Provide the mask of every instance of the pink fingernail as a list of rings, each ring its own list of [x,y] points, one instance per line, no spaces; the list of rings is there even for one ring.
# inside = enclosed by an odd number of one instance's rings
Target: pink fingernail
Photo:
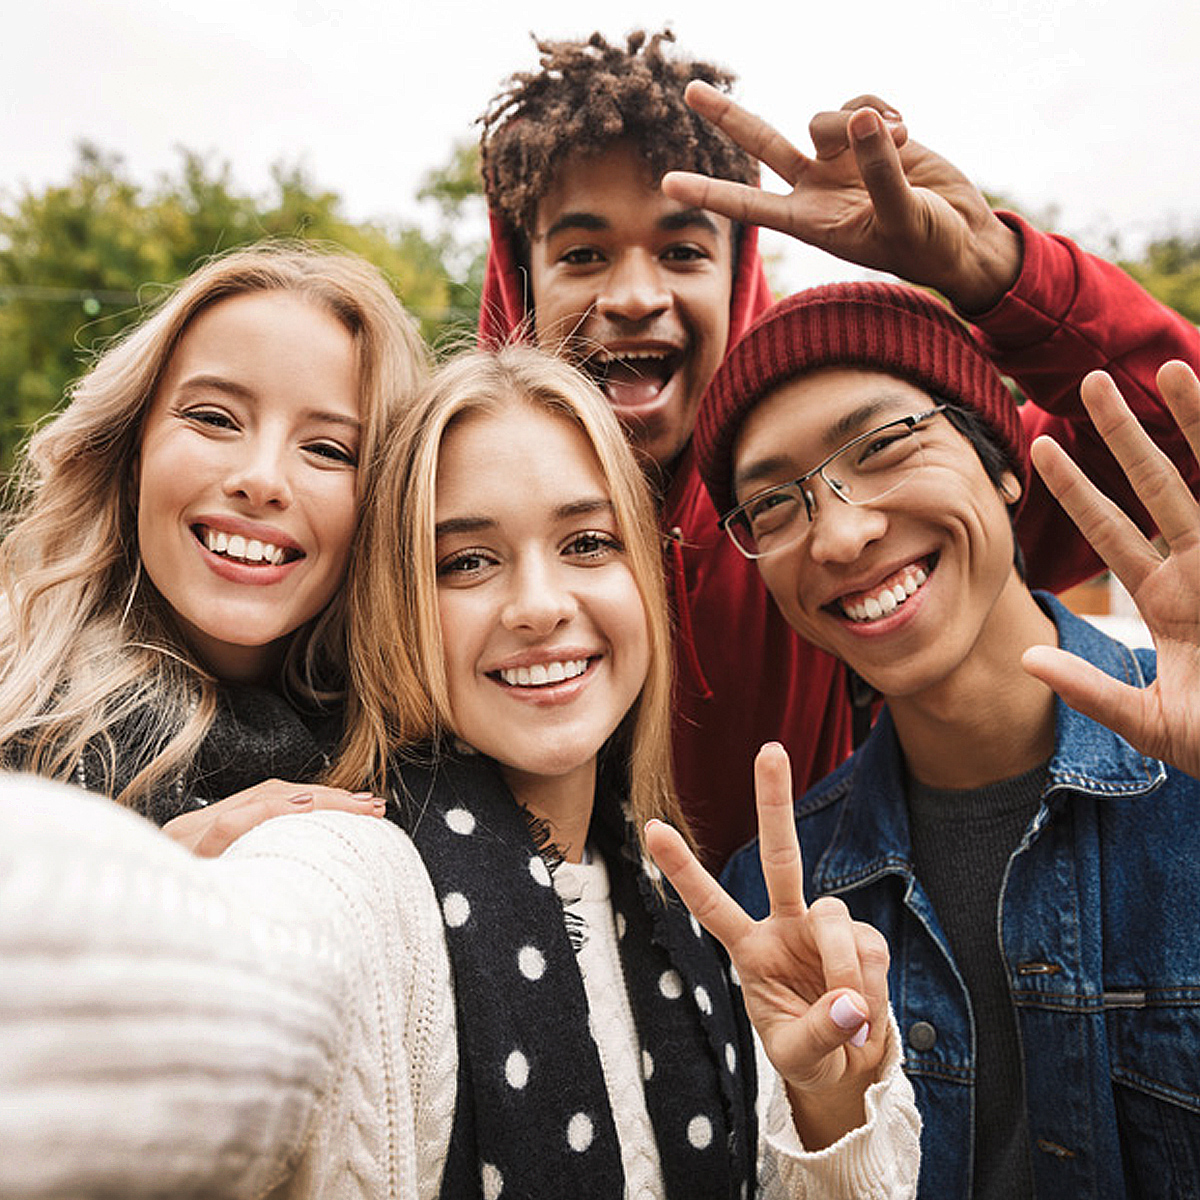
[[[310,792],[304,792],[289,797],[289,801],[294,804],[299,805],[308,803],[313,800],[313,794]]]
[[[856,1029],[860,1026],[866,1028],[866,1015],[860,1011],[849,997],[843,994],[838,997],[831,1006],[830,1015],[835,1024],[841,1029],[845,1030]]]
[[[870,1027],[868,1022],[864,1022],[857,1032],[849,1039],[849,1044],[857,1048],[861,1048],[868,1041],[870,1032]]]
[[[374,794],[369,791],[358,792],[352,793],[352,798],[360,800],[369,800],[374,799]]]

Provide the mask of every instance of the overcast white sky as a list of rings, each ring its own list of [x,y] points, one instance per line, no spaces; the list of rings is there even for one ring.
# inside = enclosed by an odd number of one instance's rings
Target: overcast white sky
[[[1005,193],[1034,213],[1056,204],[1059,226],[1100,251],[1116,231],[1130,248],[1149,235],[1200,227],[1200,4],[1189,0],[865,0],[803,4],[792,0],[682,0],[573,5],[557,0],[482,3],[436,0],[26,0],[7,4],[0,28],[0,190],[8,195],[65,178],[81,137],[123,155],[132,174],[147,181],[177,163],[172,147],[182,145],[229,160],[241,187],[262,189],[272,161],[302,162],[316,182],[343,195],[349,216],[425,220],[413,197],[422,174],[444,162],[453,140],[472,136],[472,122],[504,76],[535,61],[529,32],[559,36],[672,24],[684,50],[725,63],[740,74],[739,98],[802,143],[809,115],[867,90],[882,94],[903,112],[914,137],[938,149],[988,189]],[[789,258],[781,282],[794,288],[843,274],[817,254]]]

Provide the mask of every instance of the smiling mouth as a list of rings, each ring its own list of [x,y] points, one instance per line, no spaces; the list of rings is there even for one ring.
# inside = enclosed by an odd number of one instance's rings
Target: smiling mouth
[[[198,524],[192,528],[193,534],[208,551],[220,557],[246,565],[279,566],[303,557],[302,551],[289,547],[279,547],[272,543],[236,534],[231,534]]]
[[[591,660],[585,658],[556,661],[512,668],[508,668],[488,673],[509,687],[546,687],[576,678],[585,673]]]
[[[580,364],[582,368],[602,390],[614,408],[632,410],[648,406],[658,399],[677,371],[683,357],[680,351],[653,350],[612,353],[601,349],[596,351]]]
[[[828,607],[854,623],[863,624],[879,620],[892,614],[923,587],[936,567],[937,555],[931,555],[927,559],[907,565],[867,591],[849,594],[840,598]]]

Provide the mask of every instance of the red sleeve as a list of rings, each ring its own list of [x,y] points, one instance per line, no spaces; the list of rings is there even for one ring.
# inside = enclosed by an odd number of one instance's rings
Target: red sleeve
[[[1020,411],[1030,439],[1045,433],[1054,436],[1093,480],[1149,533],[1154,527],[1117,464],[1091,426],[1079,397],[1079,383],[1088,372],[1100,368],[1110,373],[1135,414],[1180,469],[1192,490],[1200,495],[1200,468],[1154,387],[1155,373],[1164,362],[1177,357],[1200,371],[1200,329],[1152,297],[1119,267],[1086,253],[1066,238],[1039,232],[1013,214],[1000,216],[1021,235],[1024,245],[1023,269],[1015,285],[991,311],[972,318],[980,343],[1001,371],[1014,378],[1030,401]],[[1060,591],[1096,573],[1104,566],[1034,472],[1029,492],[1016,527],[1025,552],[1030,586]]]

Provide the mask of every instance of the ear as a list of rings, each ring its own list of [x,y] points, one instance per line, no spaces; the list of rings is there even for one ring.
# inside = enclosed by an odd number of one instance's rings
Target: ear
[[[1018,501],[1022,494],[1022,487],[1014,472],[1006,470],[1001,477],[998,485],[998,489],[1006,504],[1011,505]]]

